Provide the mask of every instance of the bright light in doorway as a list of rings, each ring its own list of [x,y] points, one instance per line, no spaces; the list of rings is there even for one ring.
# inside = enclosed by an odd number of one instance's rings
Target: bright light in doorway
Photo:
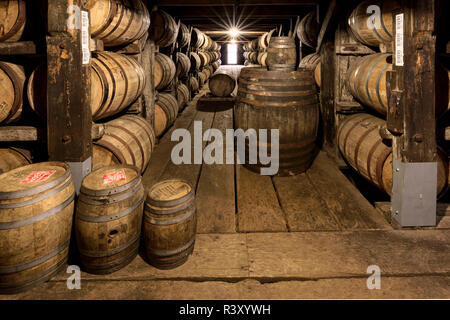
[[[231,44],[227,44],[227,64],[230,65],[236,65],[238,62],[238,55],[237,57],[238,51],[238,46],[237,44],[229,43]]]
[[[236,39],[232,39],[231,42],[231,44],[235,44],[236,43]]]
[[[237,38],[235,37],[239,36],[240,32],[236,27],[231,28],[229,31],[229,35],[233,38]]]

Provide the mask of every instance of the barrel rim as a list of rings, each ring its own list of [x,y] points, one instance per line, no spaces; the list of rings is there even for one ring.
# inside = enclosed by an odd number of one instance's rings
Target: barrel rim
[[[191,185],[191,184],[186,181],[182,179],[178,179],[174,178],[176,179],[169,179],[161,181],[155,184],[151,187],[147,193],[146,202],[151,205],[154,206],[164,208],[169,208],[180,204],[185,202],[192,197],[195,197],[195,193],[194,189]],[[158,200],[152,199],[150,195],[152,191],[164,183],[171,183],[169,182],[174,182],[181,183],[187,185],[190,189],[190,190],[187,194],[180,198],[172,200]]]

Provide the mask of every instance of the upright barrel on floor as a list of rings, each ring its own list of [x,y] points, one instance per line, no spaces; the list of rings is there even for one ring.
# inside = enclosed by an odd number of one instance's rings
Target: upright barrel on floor
[[[186,262],[189,256],[193,251],[194,247],[197,223],[195,197],[194,189],[186,182],[179,180],[167,180],[159,183],[153,186],[148,193],[146,200],[144,212],[144,233],[146,253],[149,263],[154,266],[161,269],[172,269]]]
[[[231,95],[235,89],[236,85],[236,79],[231,73],[224,71],[218,71],[210,78],[209,83],[209,88],[212,94],[217,97],[226,97]]]
[[[270,71],[287,71],[287,72],[296,70],[297,56],[295,41],[294,37],[272,37],[269,46],[267,50],[267,54],[266,63]],[[254,63],[257,63],[257,52],[256,54],[256,62],[252,59]]]
[[[314,83],[312,72],[303,70],[290,72],[282,71],[268,71],[264,68],[246,67],[241,70],[239,81],[237,103],[235,107],[235,115],[236,127],[244,130],[253,129],[257,131],[261,129],[268,129],[267,137],[271,136],[270,129],[279,129],[279,168],[278,175],[282,176],[293,175],[306,171],[310,166],[316,155],[318,150],[316,143],[319,123],[319,105],[316,87]],[[267,167],[259,163],[250,165],[247,160],[246,167],[259,173],[262,167]],[[258,141],[258,149],[265,147],[270,150],[272,142]]]
[[[145,194],[139,169],[132,166],[117,165],[98,169],[86,176],[83,180],[78,200],[75,221],[75,227],[76,239],[84,271],[95,274],[106,274],[114,272],[126,266],[138,253],[142,222],[144,198]]]
[[[75,190],[70,170],[66,163],[56,162],[45,162],[26,166],[15,169],[0,175],[0,293],[14,293],[24,291],[49,279],[66,266],[73,219]]]

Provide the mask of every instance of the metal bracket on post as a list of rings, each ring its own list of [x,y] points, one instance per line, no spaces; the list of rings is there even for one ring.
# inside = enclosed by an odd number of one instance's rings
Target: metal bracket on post
[[[82,182],[82,181],[86,175],[87,175],[91,172],[92,168],[92,157],[89,157],[88,159],[82,162],[67,162],[70,168],[77,195],[79,195]]]
[[[426,226],[436,226],[436,204],[437,192],[436,188],[437,182],[437,162],[417,163],[406,163],[394,158],[393,161],[393,182],[392,205],[392,217],[403,227]]]

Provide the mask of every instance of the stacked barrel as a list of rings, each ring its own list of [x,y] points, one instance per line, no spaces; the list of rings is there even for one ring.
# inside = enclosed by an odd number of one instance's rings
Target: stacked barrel
[[[9,125],[17,122],[21,120],[27,102],[24,96],[24,86],[28,75],[26,72],[22,61],[12,59],[0,61],[0,126]],[[0,34],[0,42],[15,43],[23,38],[26,22],[26,12],[27,6],[24,0],[17,0],[15,1],[8,1],[0,6],[0,19],[1,23]],[[0,173],[8,171],[27,164],[31,163],[31,152],[24,146],[16,144],[9,144],[0,149]]]
[[[200,88],[207,83],[212,74],[218,69],[221,64],[221,56],[220,52],[221,46],[197,28],[193,28],[191,36],[191,47],[193,51],[190,52],[191,62],[191,71],[198,82],[198,87]]]
[[[381,190],[388,194],[392,194],[392,151],[391,142],[383,139],[380,135],[380,128],[386,128],[386,117],[388,109],[387,73],[392,70],[393,59],[392,54],[379,52],[360,57],[349,67],[346,80],[349,91],[367,110],[367,112],[346,117],[339,125],[337,138],[340,151],[349,164],[361,175]],[[349,27],[354,38],[362,44],[370,47],[376,51],[381,51],[382,47],[390,46],[394,32],[392,22],[392,11],[400,7],[399,1],[394,0],[388,1],[365,1],[359,4],[353,11],[348,20]],[[436,160],[438,164],[438,195],[447,189],[448,171],[447,157],[439,149],[436,153]],[[444,74],[447,91],[445,95],[446,101],[441,103],[439,97],[442,93],[437,92],[436,117],[448,109],[448,70]],[[374,23],[370,28],[368,22],[372,14],[368,7],[376,4],[381,10],[379,23]],[[436,69],[439,76],[441,70]]]
[[[259,51],[258,53],[259,47],[259,38],[258,38],[251,41],[250,41],[244,45],[244,50],[245,66],[258,65],[258,57]]]

